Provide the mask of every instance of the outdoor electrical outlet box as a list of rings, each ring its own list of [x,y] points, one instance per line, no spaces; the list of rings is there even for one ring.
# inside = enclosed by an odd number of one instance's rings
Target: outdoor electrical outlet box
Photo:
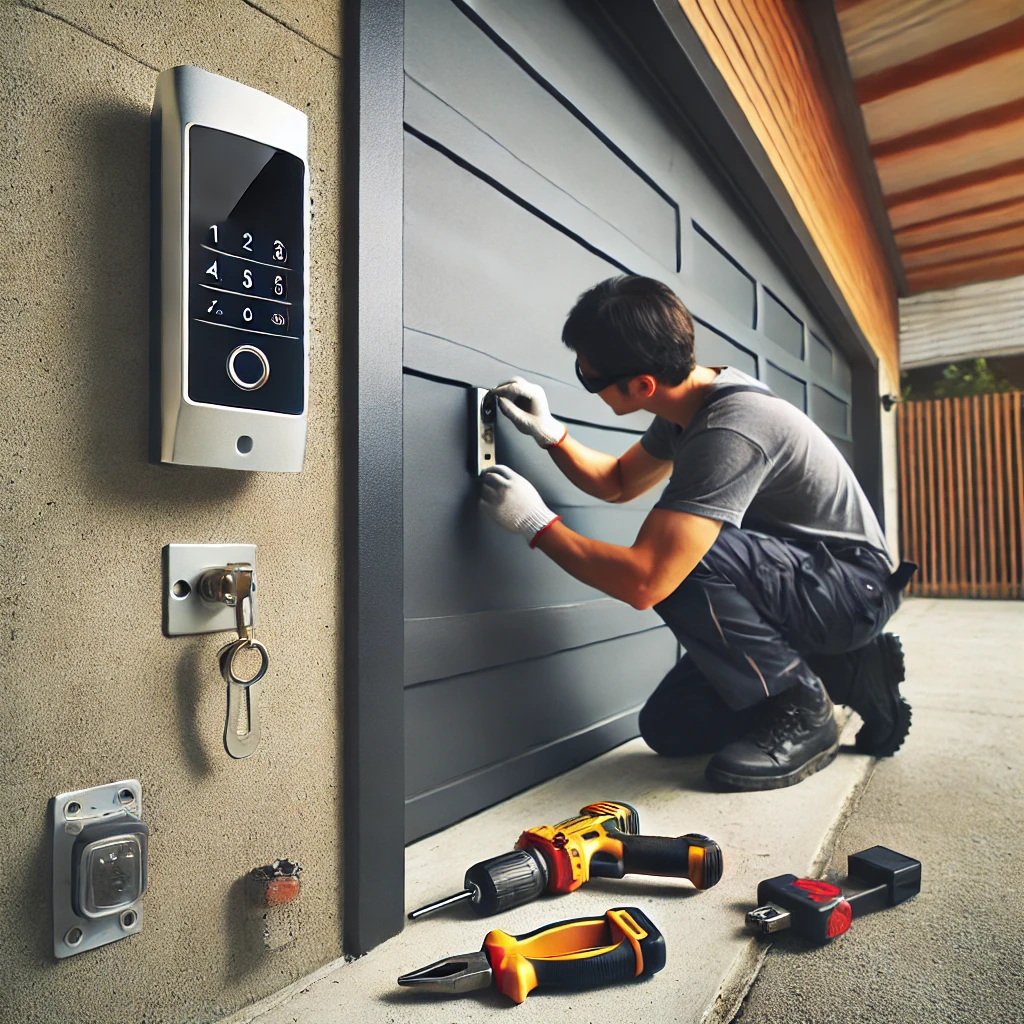
[[[264,93],[195,67],[179,65],[158,75],[153,108],[153,253],[154,271],[152,454],[153,461],[234,469],[297,472],[302,469],[307,425],[309,229],[308,119],[305,114]]]
[[[147,887],[148,827],[141,819],[141,784],[136,780],[127,780],[61,794],[52,799],[53,851],[53,871],[52,882],[54,955],[63,958],[124,938],[142,930],[141,899]]]

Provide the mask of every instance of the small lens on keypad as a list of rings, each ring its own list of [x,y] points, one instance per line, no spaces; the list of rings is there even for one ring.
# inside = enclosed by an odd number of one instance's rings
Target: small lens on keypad
[[[269,377],[270,371],[269,363],[264,353],[254,346],[240,346],[230,354],[227,364],[228,375],[236,386],[247,391],[255,390],[263,386]]]

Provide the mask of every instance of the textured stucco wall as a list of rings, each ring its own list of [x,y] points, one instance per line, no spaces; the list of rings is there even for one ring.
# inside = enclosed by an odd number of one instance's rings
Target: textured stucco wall
[[[0,93],[5,124],[0,143],[4,238],[0,259],[2,513],[0,520],[0,745],[5,868],[0,874],[0,939],[4,953],[0,1014],[3,1024],[209,1021],[277,989],[340,954],[339,407],[338,288],[340,3],[311,0],[4,0],[0,9]],[[270,93],[309,113],[313,180],[310,416],[305,471],[296,476],[148,465],[149,113],[157,71],[181,63],[195,64]],[[124,778],[141,778],[150,837],[150,884],[142,934],[59,963],[51,957],[48,800],[54,793]],[[264,733],[259,752],[247,761],[230,761],[221,744],[226,696],[214,660],[225,635],[170,639],[161,635],[161,548],[167,542],[246,542],[258,545],[261,635],[274,660],[262,690]],[[271,954],[251,943],[240,880],[249,868],[287,854],[306,867],[294,944]]]
[[[899,542],[899,487],[896,418],[895,411],[885,412],[879,403],[879,414],[881,418],[882,473],[884,514],[886,539],[891,554],[897,562],[902,558]],[[879,361],[879,395],[900,393],[899,380],[884,361]]]

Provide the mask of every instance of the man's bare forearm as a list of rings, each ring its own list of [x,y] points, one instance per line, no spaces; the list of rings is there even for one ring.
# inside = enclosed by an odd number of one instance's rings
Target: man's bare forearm
[[[626,547],[592,539],[578,534],[560,521],[554,521],[534,538],[534,544],[562,568],[581,581],[640,610],[651,608],[671,595],[710,549],[720,533],[722,522],[693,514],[654,509],[648,514],[633,545]]]
[[[633,549],[584,537],[558,521],[540,534],[535,543],[536,548],[542,551],[563,569],[585,584],[597,588],[610,596],[638,608],[650,607],[651,603],[647,601],[647,584],[652,570],[643,563],[643,558]]]
[[[585,446],[569,435],[558,447],[549,449],[554,461],[561,471],[575,486],[594,497],[611,502],[621,493],[622,483],[618,458]]]

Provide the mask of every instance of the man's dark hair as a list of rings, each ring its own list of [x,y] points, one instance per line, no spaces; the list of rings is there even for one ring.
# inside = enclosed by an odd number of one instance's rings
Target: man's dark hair
[[[651,374],[658,381],[673,386],[685,380],[696,366],[692,317],[676,294],[660,281],[643,276],[623,275],[604,280],[581,295],[567,317],[561,338],[567,347],[584,357],[595,373],[610,376],[620,371],[625,375]],[[619,382],[620,391],[626,392],[626,382]]]

